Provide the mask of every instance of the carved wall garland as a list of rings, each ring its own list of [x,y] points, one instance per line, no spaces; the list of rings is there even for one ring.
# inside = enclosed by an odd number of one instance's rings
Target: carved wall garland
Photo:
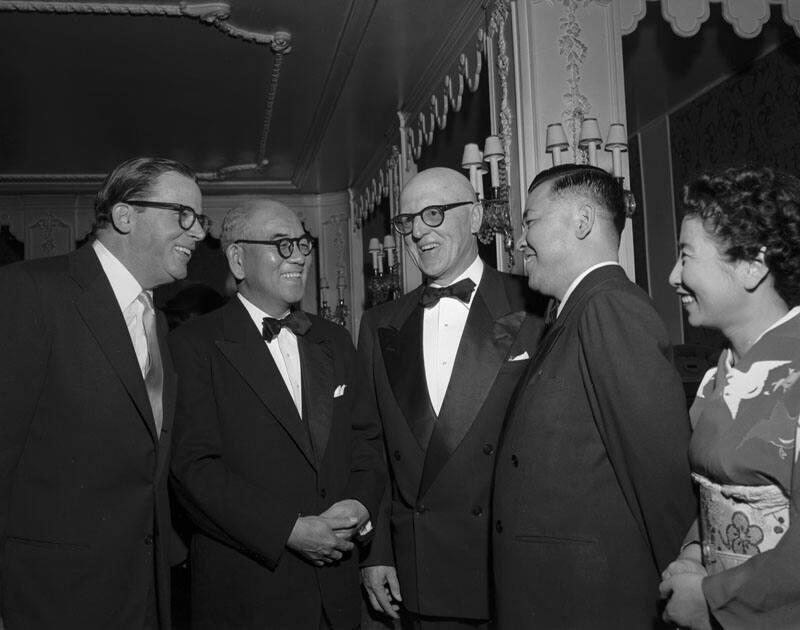
[[[567,12],[559,19],[560,29],[558,40],[559,52],[566,59],[567,81],[569,89],[563,96],[563,100],[566,106],[561,115],[562,123],[565,127],[566,132],[571,138],[570,145],[573,151],[573,161],[577,164],[582,157],[583,152],[578,149],[578,139],[581,123],[591,110],[590,100],[580,90],[582,67],[588,52],[588,47],[581,39],[581,28],[577,16],[578,9],[587,7],[593,0],[559,0]]]
[[[495,61],[500,88],[500,102],[499,106],[500,132],[504,153],[504,159],[500,166],[500,183],[503,187],[508,184],[508,173],[511,167],[511,147],[513,128],[513,113],[509,101],[509,89],[508,78],[510,67],[510,60],[508,54],[505,32],[506,23],[510,14],[510,0],[499,0],[495,4],[489,19],[488,36],[490,41],[496,37],[497,45],[497,53]]]
[[[682,37],[690,37],[696,34],[710,15],[710,2],[721,3],[723,18],[731,25],[738,36],[744,38],[754,38],[760,34],[763,26],[770,18],[772,5],[782,7],[782,17],[787,24],[793,27],[796,34],[800,37],[800,0],[721,0],[660,0],[662,16],[669,23],[676,34]],[[623,36],[632,33],[641,19],[645,16],[647,8],[646,3],[655,0],[620,0],[620,8]]]

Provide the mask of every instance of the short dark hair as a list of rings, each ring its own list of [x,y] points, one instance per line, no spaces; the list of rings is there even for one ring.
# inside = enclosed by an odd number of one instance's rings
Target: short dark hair
[[[608,212],[618,235],[622,233],[625,225],[626,216],[624,191],[621,182],[602,168],[584,164],[563,164],[544,170],[537,174],[528,189],[528,195],[536,188],[545,183],[551,183],[550,197],[554,197],[567,192],[576,192],[593,200]]]
[[[111,221],[111,210],[115,204],[149,190],[159,176],[168,172],[175,172],[197,182],[196,175],[192,169],[180,162],[165,158],[139,157],[125,161],[112,170],[106,177],[95,199],[95,210],[94,231],[107,227]]]
[[[704,228],[717,244],[720,253],[730,261],[751,261],[757,258],[763,247],[765,262],[772,275],[776,291],[790,308],[800,303],[800,180],[786,173],[766,167],[740,166],[702,175],[683,187],[683,216],[699,218]]]

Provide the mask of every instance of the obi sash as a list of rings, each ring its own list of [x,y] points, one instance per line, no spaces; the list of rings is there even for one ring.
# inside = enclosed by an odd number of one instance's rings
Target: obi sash
[[[752,556],[775,547],[789,527],[789,500],[780,487],[773,485],[756,486],[724,485],[717,484],[694,472],[692,476],[700,488],[700,529],[702,542],[703,563],[710,576],[743,563]]]

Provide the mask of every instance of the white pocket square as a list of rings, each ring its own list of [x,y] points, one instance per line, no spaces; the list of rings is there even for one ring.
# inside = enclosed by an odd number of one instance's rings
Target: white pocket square
[[[509,362],[516,361],[520,361],[527,360],[530,358],[527,351],[526,351],[521,354],[512,357],[508,360]]]
[[[346,384],[343,384],[336,387],[333,397],[336,398],[343,396],[346,388]]]

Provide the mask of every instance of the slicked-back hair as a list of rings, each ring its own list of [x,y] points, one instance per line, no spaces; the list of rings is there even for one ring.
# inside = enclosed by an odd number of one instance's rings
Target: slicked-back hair
[[[146,194],[160,175],[169,172],[175,172],[196,182],[197,178],[193,170],[183,163],[171,159],[148,157],[139,157],[125,161],[112,170],[106,177],[95,199],[95,210],[94,231],[105,228],[111,223],[111,211],[114,205],[122,201]]]
[[[714,241],[720,253],[731,262],[755,260],[763,249],[765,262],[773,278],[775,290],[790,308],[800,304],[800,180],[792,175],[765,167],[739,166],[703,175],[683,187],[683,216],[701,219],[704,228]]]
[[[528,189],[528,194],[541,185],[547,183],[551,184],[550,198],[554,198],[567,193],[573,193],[591,199],[608,213],[619,236],[623,231],[626,217],[624,192],[621,183],[604,169],[590,165],[574,164],[563,164],[544,170],[537,174]]]

